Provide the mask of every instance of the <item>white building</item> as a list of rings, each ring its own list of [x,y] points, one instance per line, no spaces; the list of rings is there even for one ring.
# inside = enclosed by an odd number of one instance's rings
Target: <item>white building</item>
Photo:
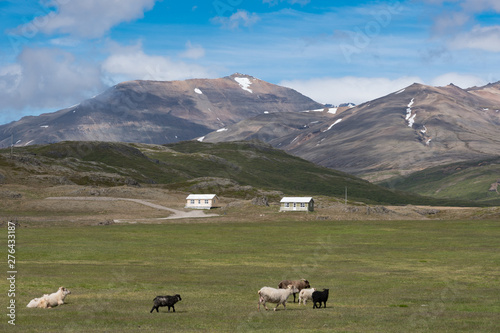
[[[217,203],[218,203],[219,199],[216,194],[191,194],[187,196],[186,200],[186,204],[185,208],[200,209],[210,209],[216,207]]]
[[[280,202],[280,211],[311,211],[311,213],[314,209],[314,201],[312,197],[284,197]]]

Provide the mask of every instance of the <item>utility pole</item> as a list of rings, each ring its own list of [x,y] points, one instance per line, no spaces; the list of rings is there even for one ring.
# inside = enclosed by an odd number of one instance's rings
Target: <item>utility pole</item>
[[[13,133],[11,133],[11,150],[10,157],[12,160],[13,154]]]
[[[345,206],[347,206],[347,185],[345,188]]]

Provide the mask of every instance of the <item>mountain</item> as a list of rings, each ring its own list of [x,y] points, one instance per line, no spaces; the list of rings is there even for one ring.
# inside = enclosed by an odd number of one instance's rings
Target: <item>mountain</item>
[[[323,108],[322,104],[317,103],[294,90],[276,85],[242,74],[234,74],[227,77],[216,79],[196,79],[181,81],[132,81],[121,83],[92,98],[71,107],[38,116],[25,117],[18,121],[0,126],[0,147],[9,147],[12,139],[17,146],[50,143],[68,140],[73,141],[87,141],[91,140],[164,144],[201,137],[210,132],[266,112],[288,112]]]
[[[309,121],[306,114],[294,115],[260,115],[228,127],[226,131],[208,134],[204,139],[209,142],[216,142],[256,137],[290,153],[323,166],[354,174],[373,181],[378,181],[400,175],[404,175],[431,167],[455,162],[487,158],[500,155],[500,82],[486,86],[465,90],[453,85],[438,87],[416,84],[378,99],[338,112],[332,117]],[[295,126],[288,126],[288,131],[283,135],[263,135],[263,129],[281,126],[285,123],[284,119],[299,119]],[[304,124],[300,128],[297,124]]]
[[[201,193],[215,193],[226,196],[251,199],[257,196],[266,195],[275,201],[281,198],[282,193],[289,195],[321,195],[344,198],[345,191],[348,187],[349,199],[369,203],[398,204],[421,204],[462,205],[466,202],[438,200],[390,190],[348,174],[319,166],[258,141],[234,142],[212,144],[193,141],[187,141],[165,145],[158,145],[87,141],[83,142],[69,141],[43,145],[31,145],[0,150],[0,183],[25,187],[35,186],[74,185],[105,187],[121,185],[144,186],[151,184],[169,189]]]

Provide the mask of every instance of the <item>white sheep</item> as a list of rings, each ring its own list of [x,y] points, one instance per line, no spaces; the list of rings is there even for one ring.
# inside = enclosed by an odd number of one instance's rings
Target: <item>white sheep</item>
[[[309,288],[307,289],[302,289],[299,293],[299,305],[303,300],[303,304],[306,305],[306,301],[308,300],[312,300],[312,293],[317,290],[314,288]]]
[[[277,289],[269,287],[262,287],[258,292],[259,298],[258,308],[260,312],[260,305],[263,304],[264,308],[267,310],[266,302],[277,303],[276,307],[274,308],[274,312],[281,303],[286,310],[286,303],[289,296],[294,293],[298,292],[298,289],[292,285],[288,285],[286,289]]]
[[[41,297],[32,299],[27,306],[29,308],[47,308],[47,301],[46,296],[47,298],[48,294],[46,294]]]
[[[46,294],[39,298],[34,298],[36,299],[31,300],[27,306],[32,308],[36,307],[41,308],[51,308],[60,305],[64,304],[64,300],[67,295],[72,293],[64,287],[60,287],[57,292],[50,294]]]

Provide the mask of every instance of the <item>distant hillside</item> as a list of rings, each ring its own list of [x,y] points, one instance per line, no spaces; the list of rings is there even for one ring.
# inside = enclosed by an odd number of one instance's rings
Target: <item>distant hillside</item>
[[[336,113],[313,121],[306,115],[260,115],[228,127],[227,131],[211,133],[205,137],[207,142],[218,142],[236,140],[257,137],[276,147],[320,165],[350,173],[375,182],[398,175],[404,175],[430,167],[462,161],[489,158],[500,155],[500,82],[486,86],[465,90],[453,85],[438,87],[415,84],[388,95]],[[272,131],[272,127],[279,128],[277,132]],[[281,130],[286,124],[286,131]]]
[[[382,182],[381,185],[391,188],[415,193],[436,198],[445,199],[471,200],[476,202],[500,205],[500,156],[495,158],[463,162],[461,162],[427,169],[413,173],[405,177],[399,177]]]
[[[85,141],[136,142],[156,144],[162,144],[194,139],[242,120],[266,113],[302,111],[321,108],[324,106],[292,89],[276,85],[242,74],[234,74],[220,79],[194,79],[182,81],[131,81],[121,83],[88,100],[56,112],[22,118],[21,120],[0,126],[0,147],[9,147],[13,138],[16,146],[53,143],[63,141]]]
[[[288,195],[319,195],[343,197],[347,186],[349,199],[371,203],[394,204],[466,204],[457,202],[441,201],[392,191],[347,174],[319,166],[259,142],[238,142],[213,144],[190,141],[163,146],[157,145],[113,143],[105,142],[64,142],[47,145],[38,145],[15,148],[12,157],[9,149],[0,150],[0,182],[5,183],[36,186],[71,184],[104,186],[154,184],[190,192],[215,192],[221,195],[250,198],[264,191],[279,191]]]

